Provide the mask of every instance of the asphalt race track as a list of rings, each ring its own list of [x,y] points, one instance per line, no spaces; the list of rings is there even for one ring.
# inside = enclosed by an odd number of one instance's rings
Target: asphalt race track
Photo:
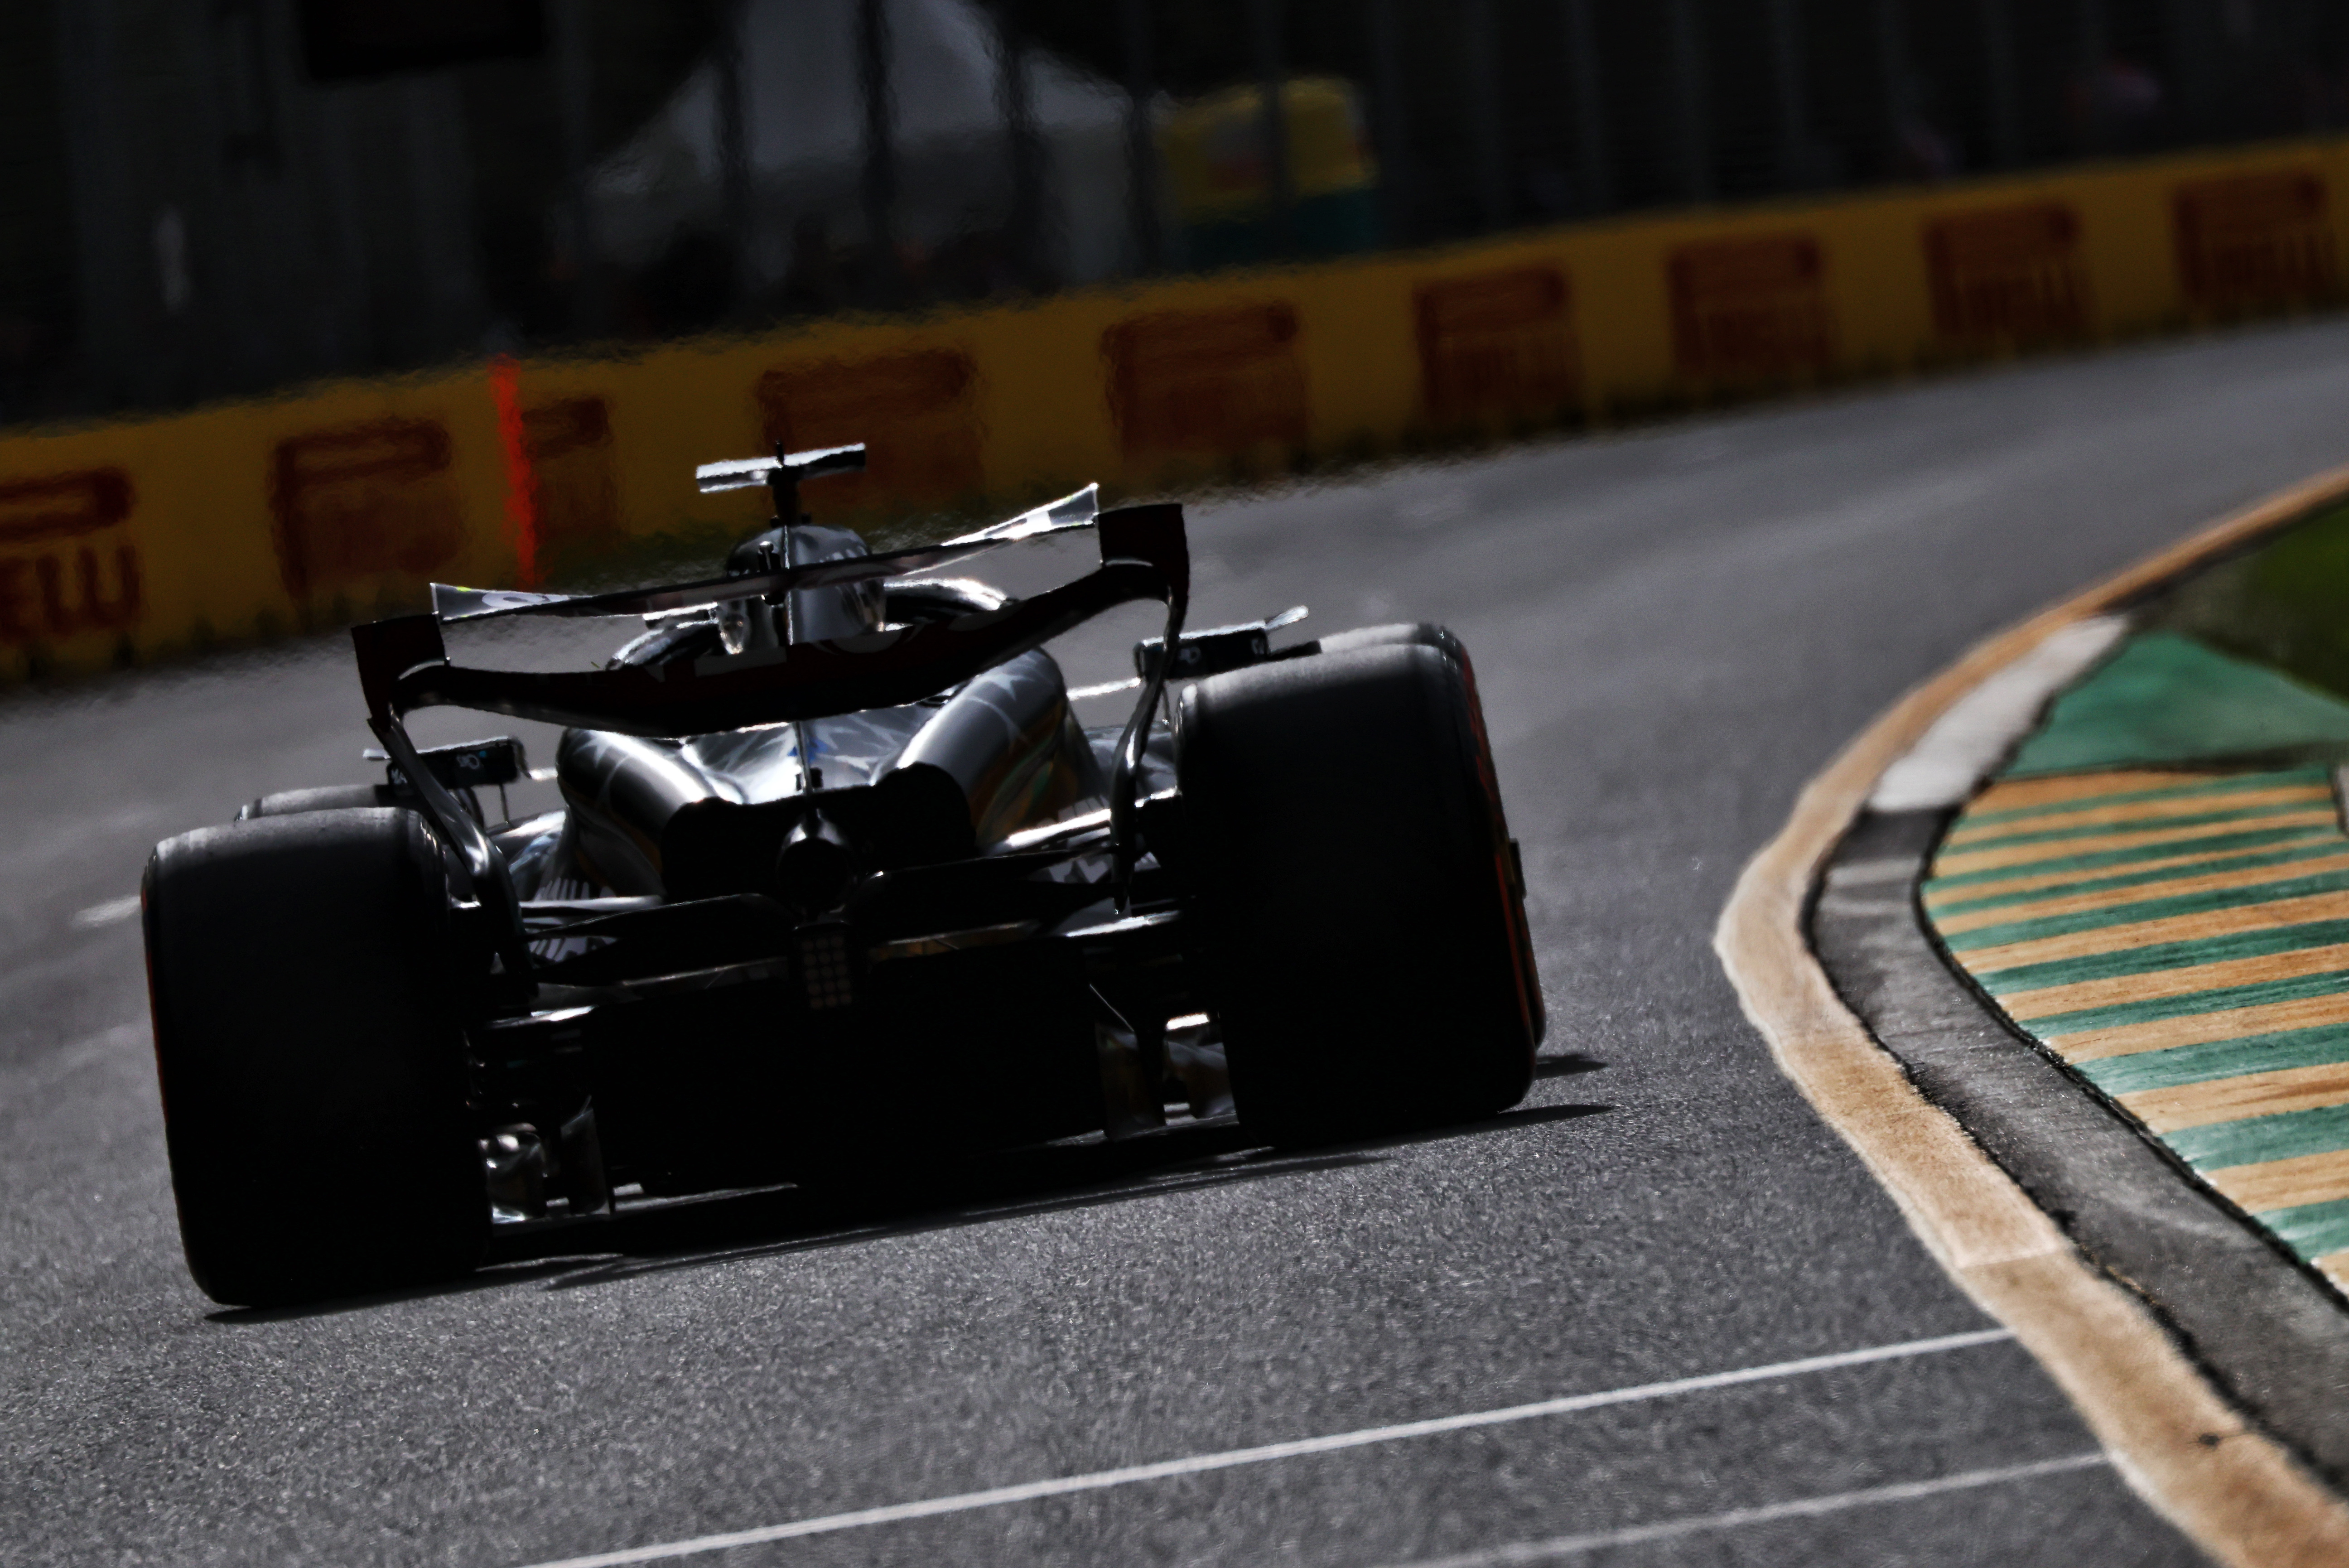
[[[886,1196],[739,1198],[634,1222],[622,1253],[518,1262],[460,1288],[285,1314],[221,1313],[195,1293],[180,1261],[148,1047],[137,920],[123,916],[149,846],[267,790],[360,779],[357,689],[340,638],[0,703],[0,1562],[526,1564],[1929,1339],[1992,1327],[1941,1276],[1871,1179],[1770,1064],[1706,944],[1733,877],[1811,774],[1884,704],[1985,632],[2240,503],[2349,457],[2349,325],[2271,329],[1570,441],[1194,508],[1199,625],[1310,603],[1313,631],[1402,618],[1447,621],[1473,649],[1527,869],[1551,1026],[1543,1076],[1521,1110],[1425,1137],[1275,1158],[1214,1127],[1138,1147],[1056,1149]],[[1568,1560],[1628,1563],[2177,1564],[2199,1559],[2097,1461],[2063,1397],[2013,1344],[1994,1340],[1076,1490],[842,1528],[685,1560],[698,1563],[1406,1563],[1567,1537]],[[286,1127],[285,1179],[333,1181],[338,1152]],[[1090,636],[1071,680],[1114,679],[1122,627]]]

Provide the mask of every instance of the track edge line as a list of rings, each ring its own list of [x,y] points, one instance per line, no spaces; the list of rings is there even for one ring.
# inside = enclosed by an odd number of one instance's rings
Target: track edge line
[[[1811,889],[1828,857],[1857,818],[1877,782],[1955,701],[2069,624],[2122,607],[2134,597],[2349,495],[2349,466],[2323,472],[2250,505],[1981,643],[1898,700],[1804,787],[1784,828],[1744,867],[1716,926],[1713,944],[1747,1017],[1768,1043],[1777,1064],[1892,1197],[1914,1232],[1951,1279],[2027,1349],[2064,1390],[2129,1485],[2154,1509],[2229,1568],[2323,1568],[2349,1561],[2349,1507],[2271,1438],[2249,1426],[2169,1336],[2143,1301],[2094,1265],[1949,1113],[1931,1104],[1837,994],[1807,941],[1803,920]]]

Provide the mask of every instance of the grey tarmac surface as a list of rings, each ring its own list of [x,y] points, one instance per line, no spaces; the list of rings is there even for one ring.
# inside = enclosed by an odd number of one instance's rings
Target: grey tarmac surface
[[[76,913],[133,893],[146,847],[263,791],[361,778],[356,687],[339,639],[0,701],[0,1562],[518,1564],[1063,1475],[1982,1328],[1874,1184],[1770,1064],[1706,945],[1733,877],[1811,774],[1885,703],[1989,630],[2230,508],[2349,455],[2349,326],[2281,327],[1370,474],[1194,509],[1201,623],[1311,603],[1314,630],[1409,617],[1449,622],[1475,654],[1514,828],[1524,843],[1552,1035],[1527,1106],[1488,1125],[1303,1157],[1264,1158],[1228,1129],[1170,1139],[1154,1164],[1082,1149],[1002,1163],[891,1201],[821,1209],[784,1194],[645,1222],[624,1254],[518,1262],[460,1288],[285,1314],[221,1314],[193,1291],[179,1260],[149,1057],[136,921],[78,926]],[[706,1563],[1392,1563],[2067,1457],[2094,1446],[2054,1387],[2010,1344],[750,1549]],[[1582,1561],[1634,1563],[2191,1563],[2196,1552],[2101,1467],[1960,1492],[1609,1548]],[[1071,651],[1072,680],[1114,677],[1121,626]],[[288,1179],[331,1179],[335,1154],[286,1129]]]

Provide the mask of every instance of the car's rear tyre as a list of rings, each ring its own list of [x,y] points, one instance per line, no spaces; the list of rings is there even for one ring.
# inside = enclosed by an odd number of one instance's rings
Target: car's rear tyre
[[[274,816],[184,835],[157,846],[142,886],[151,1009],[171,1164],[187,1261],[200,1288],[224,1304],[268,1304],[393,1286],[461,1272],[478,1261],[488,1220],[480,1150],[467,1116],[468,1072],[455,996],[460,984],[443,855],[415,812],[355,808]]]
[[[1455,638],[1437,628],[1394,628],[1329,639],[1335,651],[1252,667],[1185,684],[1178,693],[1179,777],[1209,1004],[1221,1023],[1241,1123],[1284,1142],[1317,1141],[1486,1116],[1516,1102],[1526,1091],[1543,1019],[1517,877],[1470,667]]]
[[[240,822],[319,811],[393,805],[395,797],[388,784],[357,784],[318,787],[272,794],[248,803],[239,810],[236,820]]]

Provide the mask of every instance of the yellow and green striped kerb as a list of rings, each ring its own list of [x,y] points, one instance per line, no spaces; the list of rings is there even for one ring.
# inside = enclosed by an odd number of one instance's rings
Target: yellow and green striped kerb
[[[1926,911],[1952,956],[2016,1024],[2116,1102],[2199,1176],[2338,1284],[2349,1289],[2349,845],[2327,767],[2227,773],[2131,769],[2000,781],[1977,796],[1950,829],[1922,889]]]

